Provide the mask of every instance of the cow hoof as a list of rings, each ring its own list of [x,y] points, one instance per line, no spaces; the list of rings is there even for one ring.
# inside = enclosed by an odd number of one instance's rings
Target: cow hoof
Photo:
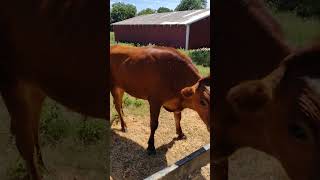
[[[148,155],[156,155],[156,151],[154,147],[153,148],[149,148],[149,146],[147,150]]]
[[[177,140],[184,140],[188,138],[183,134],[180,134],[179,136],[178,134]]]
[[[121,127],[121,131],[125,133],[126,132],[128,131],[126,127],[122,128]]]

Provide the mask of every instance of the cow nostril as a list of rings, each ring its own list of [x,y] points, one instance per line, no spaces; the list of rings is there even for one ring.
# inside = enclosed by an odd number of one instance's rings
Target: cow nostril
[[[237,96],[233,98],[233,102],[237,104],[238,106],[240,104],[241,100],[242,99],[238,96]]]

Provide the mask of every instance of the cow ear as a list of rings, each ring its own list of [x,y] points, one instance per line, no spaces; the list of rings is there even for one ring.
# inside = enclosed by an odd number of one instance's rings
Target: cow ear
[[[195,93],[195,88],[193,87],[186,87],[187,88],[183,88],[181,91],[181,95],[184,96],[182,97],[186,99],[192,97]]]
[[[199,80],[199,85],[202,86],[210,86],[210,74],[209,76],[202,78]]]
[[[320,70],[319,72],[320,64],[320,43],[319,45],[315,45],[301,50],[294,53],[290,55],[284,60],[284,64],[286,65],[286,72],[285,77],[287,78],[294,77],[292,78],[297,78],[305,76],[314,77],[320,77]]]
[[[252,80],[254,81],[250,81],[242,83],[230,89],[227,96],[227,100],[236,112],[254,112],[258,111],[264,107],[272,98],[272,88],[266,85],[264,81],[262,80]]]
[[[276,93],[276,89],[278,88],[280,83],[283,79],[287,70],[287,64],[283,62],[273,71],[269,74],[263,78],[258,80],[253,80],[241,83],[238,85],[230,89],[227,95],[227,100],[233,107],[235,109],[239,111],[254,112],[259,110],[265,107],[265,105],[271,102]]]

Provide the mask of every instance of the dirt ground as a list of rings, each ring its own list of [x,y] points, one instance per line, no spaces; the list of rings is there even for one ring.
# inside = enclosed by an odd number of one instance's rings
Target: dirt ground
[[[149,113],[141,113],[141,115],[131,114],[132,111],[124,107],[125,121],[128,127],[128,131],[124,133],[120,131],[121,127],[120,123],[113,123],[112,127],[111,138],[112,147],[111,154],[111,175],[113,180],[128,179],[143,179],[164,168],[174,163],[178,160],[188,155],[204,145],[209,143],[210,139],[210,136],[204,124],[200,119],[196,112],[189,110],[184,110],[182,114],[182,119],[181,124],[183,131],[188,139],[176,141],[173,139],[176,137],[175,128],[175,123],[173,115],[162,108],[159,119],[159,125],[155,135],[155,146],[157,151],[157,155],[151,156],[147,155],[146,150],[150,131],[149,124]],[[210,164],[202,168],[200,172],[194,172],[191,179],[210,179]]]
[[[241,150],[237,152],[229,158],[229,180],[289,180],[285,172],[279,162],[270,156],[269,156],[264,153],[256,151],[252,149],[246,148]]]
[[[44,180],[87,180],[106,179],[106,145],[105,141],[101,141],[101,143],[90,145],[84,145],[78,144],[71,138],[66,138],[54,146],[47,145],[41,147],[44,161],[49,171],[49,174],[45,174]],[[17,162],[22,162],[19,154],[14,142],[10,137],[9,128],[9,116],[6,108],[4,105],[2,98],[0,98],[0,180],[19,180],[19,178],[12,178],[23,172],[17,170]],[[80,114],[71,112],[65,109],[63,110],[63,117],[68,119],[68,121],[75,121],[80,123],[83,118]],[[15,169],[15,176],[9,175],[9,169]],[[94,121],[97,119],[89,119]]]

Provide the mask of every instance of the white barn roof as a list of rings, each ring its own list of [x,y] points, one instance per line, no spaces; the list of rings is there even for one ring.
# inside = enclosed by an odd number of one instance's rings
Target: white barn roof
[[[161,25],[172,24],[185,24],[183,25],[191,24],[194,22],[198,21],[207,17],[210,16],[210,9],[202,9],[198,10],[180,11],[169,12],[165,13],[159,13],[144,15],[139,16],[124,20],[124,21],[117,22],[112,24],[113,25]]]

